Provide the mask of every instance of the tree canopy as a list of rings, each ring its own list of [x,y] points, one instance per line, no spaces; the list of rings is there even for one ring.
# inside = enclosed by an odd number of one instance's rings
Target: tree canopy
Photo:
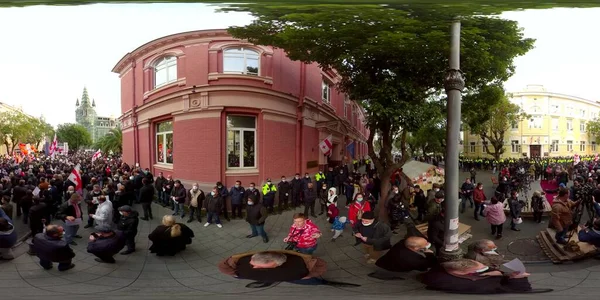
[[[12,153],[19,143],[29,143],[37,147],[46,137],[50,137],[53,135],[54,131],[53,127],[42,118],[37,118],[27,115],[20,111],[14,110],[8,110],[0,113],[0,141],[6,148],[7,153]]]
[[[406,150],[406,142],[409,132],[416,132],[445,106],[443,79],[448,66],[449,48],[449,24],[443,12],[412,8],[403,10],[371,5],[342,6],[334,5],[306,6],[282,5],[238,5],[226,10],[246,11],[258,18],[248,26],[228,28],[233,37],[245,39],[255,44],[270,45],[283,49],[291,59],[309,63],[316,62],[324,69],[334,69],[342,78],[337,87],[363,106],[367,112],[366,121],[371,133],[368,144],[370,155],[383,178],[404,163],[408,157]],[[461,66],[467,77],[465,94],[473,95],[490,85],[501,86],[514,72],[513,59],[528,52],[533,46],[534,40],[525,38],[516,22],[495,17],[479,16],[462,17]],[[399,163],[395,162],[392,153],[393,141],[398,136],[403,159]],[[381,138],[381,150],[375,154],[372,142],[376,132]],[[473,108],[463,105],[465,111]]]
[[[120,128],[115,128],[110,130],[107,134],[100,138],[94,145],[94,149],[100,149],[104,153],[122,153],[122,132]]]
[[[492,86],[483,87],[478,94],[469,95],[465,97],[466,103],[470,103],[476,109],[468,111],[464,116],[466,126],[469,131],[482,139],[484,152],[492,156],[498,161],[505,150],[505,134],[512,124],[518,124],[523,119],[528,117],[519,106],[510,102],[504,90],[501,86]],[[490,106],[491,109],[486,109],[481,106],[491,105],[489,103],[495,103]]]
[[[90,146],[92,145],[92,139],[90,134],[84,126],[77,124],[62,124],[57,126],[59,127],[56,129],[57,139],[63,142],[67,142],[71,149],[77,150],[83,147]]]

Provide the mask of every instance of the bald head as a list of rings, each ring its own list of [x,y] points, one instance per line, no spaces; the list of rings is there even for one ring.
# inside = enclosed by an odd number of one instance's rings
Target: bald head
[[[406,248],[416,252],[416,251],[420,251],[426,249],[429,244],[428,242],[425,238],[412,236],[407,238],[404,243],[405,243]]]

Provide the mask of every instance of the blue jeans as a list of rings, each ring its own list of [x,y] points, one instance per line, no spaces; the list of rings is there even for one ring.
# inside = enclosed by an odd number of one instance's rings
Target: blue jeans
[[[207,212],[207,223],[213,224],[212,223],[213,217],[214,219],[216,224],[221,224],[220,218],[219,217],[219,213],[217,212]]]
[[[181,210],[181,216],[183,217],[185,216],[184,203],[174,203],[174,211],[173,215],[177,215]]]
[[[316,250],[318,245],[313,246],[315,247],[305,248],[294,248],[294,250],[301,253],[306,254],[312,255],[315,250]]]
[[[70,244],[73,240],[74,236],[76,235],[78,230],[80,226],[78,225],[66,225],[62,228],[64,228],[64,237],[67,244]]]
[[[556,241],[565,241],[565,238],[568,231],[568,227],[564,227],[562,231],[557,231],[555,237]]]
[[[255,236],[256,236],[260,234],[262,238],[267,238],[267,235],[264,229],[264,225],[254,225],[250,224],[251,229],[252,231],[252,235]]]
[[[478,219],[478,214],[483,217],[483,210],[484,208],[482,203],[475,203],[474,214],[474,218]]]

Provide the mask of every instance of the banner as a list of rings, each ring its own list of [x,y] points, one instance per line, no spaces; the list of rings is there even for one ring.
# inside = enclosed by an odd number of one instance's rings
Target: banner
[[[327,156],[330,155],[333,149],[332,140],[332,135],[329,135],[328,137],[319,144],[319,148],[320,148],[323,154]]]

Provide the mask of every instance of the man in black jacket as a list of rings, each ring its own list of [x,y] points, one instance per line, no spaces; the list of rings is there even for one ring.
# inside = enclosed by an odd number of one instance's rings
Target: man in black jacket
[[[97,226],[97,232],[91,234],[88,242],[87,252],[96,255],[95,261],[103,263],[115,263],[114,255],[124,248],[126,239],[124,234],[120,231],[115,232],[108,225]]]
[[[64,231],[63,227],[55,225],[50,225],[46,227],[46,232],[36,234],[33,239],[33,249],[40,260],[40,264],[44,269],[48,270],[52,268],[52,262],[59,262],[58,269],[60,271],[65,271],[73,268],[75,265],[71,263],[75,254],[69,246],[62,238]]]
[[[440,250],[443,246],[444,240],[445,225],[444,227],[444,207],[438,215],[431,219],[428,223],[427,235],[427,239],[433,244],[436,250],[436,255]]]
[[[281,179],[280,183],[278,183],[277,187],[279,198],[279,212],[282,213],[283,211],[288,209],[288,204],[292,187],[290,183],[288,182],[287,181],[285,176],[282,176]]]
[[[301,180],[300,175],[298,172],[296,175],[295,173],[295,178],[291,181],[292,193],[292,208],[296,208],[300,205],[300,201],[302,197],[302,193],[304,189],[304,183],[302,179]]]
[[[317,197],[317,193],[314,187],[312,182],[308,182],[307,187],[304,191],[303,198],[305,208],[304,211],[304,216],[308,216],[309,207],[310,208],[311,216],[315,218],[317,217],[314,212],[315,204]]]
[[[143,185],[140,191],[140,202],[142,206],[144,214],[143,220],[148,221],[149,219],[153,219],[152,211],[151,207],[152,205],[152,201],[154,197],[154,188],[148,179],[146,178],[142,179]]]
[[[166,178],[164,177],[162,172],[159,172],[159,173],[154,182],[154,186],[157,192],[157,203],[162,204],[163,204],[164,193],[163,192],[163,186],[166,181]]]
[[[138,212],[133,210],[130,206],[126,205],[119,208],[120,218],[119,222],[117,226],[118,230],[122,231],[125,236],[127,249],[119,254],[126,255],[135,252],[135,236],[137,235],[139,222],[138,217]],[[151,186],[152,188],[151,184],[146,184]],[[146,180],[146,178],[143,179]]]
[[[431,245],[425,238],[415,236],[411,236],[397,243],[384,255],[376,261],[376,265],[380,268],[367,276],[383,280],[390,280],[395,279],[402,280],[405,278],[398,276],[397,272],[409,272],[414,270],[421,271],[425,271],[437,265],[437,260],[432,250],[430,249]]]
[[[65,240],[68,244],[72,245],[76,245],[72,238],[80,238],[82,237],[76,234],[79,228],[83,221],[82,217],[83,215],[80,204],[81,198],[80,194],[76,194],[71,194],[70,198],[60,206],[56,217],[61,220],[65,223],[64,232],[65,230]]]
[[[265,222],[268,215],[267,210],[254,196],[247,197],[247,215],[246,220],[250,225],[252,232],[247,238],[252,238],[257,236],[260,234],[263,239],[263,243],[268,243],[269,239],[264,229]]]
[[[366,258],[368,263],[373,265],[380,256],[382,250],[386,250],[391,248],[391,243],[390,241],[392,234],[390,227],[386,223],[380,222],[375,222],[375,216],[373,211],[368,211],[363,214],[361,220],[354,226],[353,230],[355,238],[362,243]]]

